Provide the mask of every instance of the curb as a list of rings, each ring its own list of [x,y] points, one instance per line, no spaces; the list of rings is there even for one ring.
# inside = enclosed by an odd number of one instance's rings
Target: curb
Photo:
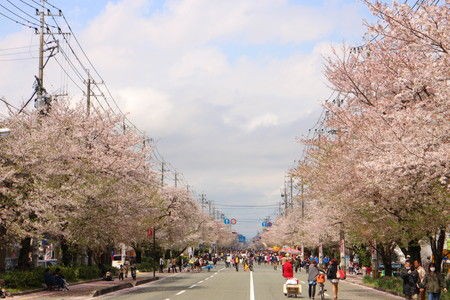
[[[40,289],[35,289],[23,291],[22,292],[12,293],[12,296],[20,296],[45,291],[47,290],[43,288],[38,288]],[[100,281],[102,280],[100,279],[97,278],[97,279],[86,280],[77,282],[72,282],[74,283],[69,282],[69,286],[73,286],[81,284],[93,282]]]
[[[130,288],[134,287],[132,283],[125,283],[123,284],[115,285],[113,286],[97,290],[92,294],[92,297],[96,297],[109,293],[123,289]]]
[[[155,277],[154,279],[153,277],[151,278],[145,279],[136,281],[135,286],[137,286],[148,283],[154,281],[156,281],[160,279],[159,277]]]

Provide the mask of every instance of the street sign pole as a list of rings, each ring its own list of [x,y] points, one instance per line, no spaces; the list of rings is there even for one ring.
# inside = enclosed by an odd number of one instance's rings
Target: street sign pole
[[[153,271],[153,278],[157,277],[156,276],[155,274],[156,270],[155,269],[157,265],[156,250],[156,229],[154,226],[153,231],[153,264],[154,262]]]

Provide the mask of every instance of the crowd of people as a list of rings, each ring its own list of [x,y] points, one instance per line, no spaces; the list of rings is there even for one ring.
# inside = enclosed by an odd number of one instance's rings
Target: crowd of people
[[[414,260],[412,263],[410,259],[405,261],[404,268],[400,271],[400,275],[403,281],[403,292],[407,299],[414,299],[425,300],[426,295],[428,296],[428,300],[439,300],[442,292],[446,292],[446,283],[444,277],[436,271],[436,265],[426,260],[425,266],[422,265],[420,260]]]

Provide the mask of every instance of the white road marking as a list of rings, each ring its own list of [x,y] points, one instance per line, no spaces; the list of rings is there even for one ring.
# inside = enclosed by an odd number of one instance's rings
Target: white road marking
[[[185,290],[183,290],[179,292],[175,295],[180,295],[184,293],[185,292],[187,291]]]
[[[327,297],[330,297],[330,295],[326,293],[323,294]]]
[[[193,284],[195,285],[192,285],[188,288],[191,289],[197,286],[198,285]]]
[[[204,282],[204,280],[202,280],[198,282],[200,284]]]
[[[210,277],[206,278],[203,280],[206,281],[210,279]]]
[[[306,284],[306,282],[302,281],[301,282],[302,284]]]
[[[254,288],[253,275],[253,271],[250,271],[250,300],[255,300]]]

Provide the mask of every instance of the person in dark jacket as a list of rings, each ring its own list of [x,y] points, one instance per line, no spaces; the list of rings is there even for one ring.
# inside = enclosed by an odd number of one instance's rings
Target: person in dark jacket
[[[316,278],[319,273],[319,270],[317,266],[317,262],[315,261],[313,261],[309,268],[308,273],[308,282],[309,290],[308,288],[309,298],[310,298],[314,299],[316,290],[316,287],[317,283]]]
[[[338,299],[338,289],[339,279],[337,278],[338,264],[337,260],[333,258],[329,263],[330,265],[327,271],[327,275],[328,281],[329,279],[332,284],[333,292],[333,299],[336,300]]]
[[[427,271],[428,271],[424,278],[423,282],[421,283],[420,288],[426,290],[428,294],[428,300],[439,300],[440,298],[441,291],[446,292],[445,280],[444,279],[441,275],[436,272],[435,264],[431,263],[430,263]]]
[[[413,265],[408,261],[406,261],[405,264],[404,268],[402,269],[400,273],[401,277],[403,280],[403,292],[407,300],[408,299],[413,299],[414,295],[418,294],[418,288],[419,276],[417,270],[415,270]]]

